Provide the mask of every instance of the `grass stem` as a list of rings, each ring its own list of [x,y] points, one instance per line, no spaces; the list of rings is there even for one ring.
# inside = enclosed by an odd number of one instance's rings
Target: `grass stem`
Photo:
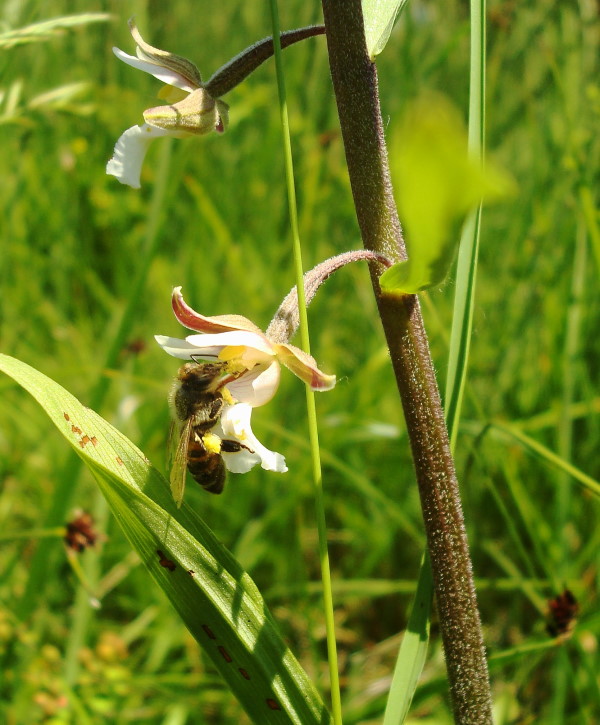
[[[336,725],[341,725],[342,719],[333,602],[329,557],[327,548],[326,527],[316,409],[314,393],[306,386],[308,426],[315,493],[315,501],[325,616],[333,719]],[[301,347],[305,352],[310,353],[310,345],[303,277],[303,270],[295,188],[293,163],[280,39],[280,29],[277,0],[270,0],[275,57],[281,121],[283,135],[285,172],[292,236],[293,254],[299,306]]]

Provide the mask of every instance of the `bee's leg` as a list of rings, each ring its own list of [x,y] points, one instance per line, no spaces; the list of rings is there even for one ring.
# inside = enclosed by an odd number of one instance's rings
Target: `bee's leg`
[[[225,406],[225,401],[220,395],[212,401],[210,409],[210,416],[209,420],[215,423],[219,420],[224,406]]]
[[[221,452],[228,453],[235,453],[240,451],[243,449],[247,450],[252,453],[254,452],[248,447],[237,441],[225,439],[221,441]]]

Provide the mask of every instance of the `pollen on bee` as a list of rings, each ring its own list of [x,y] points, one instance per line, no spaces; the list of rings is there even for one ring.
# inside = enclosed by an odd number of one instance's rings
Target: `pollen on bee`
[[[221,438],[215,434],[211,433],[206,433],[202,438],[202,442],[205,447],[210,453],[214,453],[219,454],[221,451]]]
[[[232,405],[234,404],[234,400],[229,390],[225,387],[223,387],[220,392],[223,398],[227,404]]]

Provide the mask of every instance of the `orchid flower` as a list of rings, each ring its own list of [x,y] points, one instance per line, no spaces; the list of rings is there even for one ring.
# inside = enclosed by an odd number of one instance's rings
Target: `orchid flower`
[[[129,27],[136,44],[136,57],[129,55],[117,48],[113,48],[114,54],[121,60],[131,66],[150,74],[167,84],[158,95],[172,104],[150,108],[143,112],[144,123],[130,128],[123,133],[115,145],[113,156],[107,164],[106,173],[115,176],[120,182],[139,189],[142,164],[150,143],[153,139],[163,136],[185,137],[193,135],[204,135],[214,130],[220,133],[224,132],[228,124],[228,105],[221,100],[213,98],[203,85],[200,73],[196,66],[187,59],[153,47],[143,40],[133,20],[129,20]]]
[[[211,432],[221,440],[231,440],[241,443],[241,450],[234,452],[221,451],[226,467],[233,472],[246,472],[260,461],[262,468],[282,472],[287,471],[284,457],[263,447],[252,433],[250,422],[252,408],[263,405],[271,400],[279,385],[281,363],[316,390],[330,390],[335,384],[335,376],[327,375],[320,370],[312,357],[293,345],[273,341],[247,318],[237,315],[206,317],[196,312],[185,303],[180,286],[173,290],[172,304],[175,315],[182,325],[199,333],[182,339],[158,335],[154,337],[166,353],[183,360],[224,362],[224,387],[231,399],[225,407],[218,424]]]
[[[182,339],[155,335],[156,342],[170,355],[185,360],[200,360],[226,362],[228,372],[237,377],[226,386],[234,399],[258,407],[270,401],[278,388],[280,377],[280,364],[284,365],[316,391],[330,390],[335,384],[335,376],[326,374],[321,371],[312,357],[290,343],[274,342],[251,321],[241,315],[203,316],[185,304],[180,287],[173,289],[172,305],[175,316],[182,325],[201,334],[195,334]]]

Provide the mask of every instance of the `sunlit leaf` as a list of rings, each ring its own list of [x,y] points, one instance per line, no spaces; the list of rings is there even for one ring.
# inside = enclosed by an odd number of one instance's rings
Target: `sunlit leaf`
[[[405,4],[407,0],[362,0],[362,6],[366,41],[368,54],[372,60],[382,52],[387,43],[392,30],[401,10]]]
[[[138,553],[154,579],[170,600],[195,638],[201,645],[254,722],[328,725],[330,717],[309,679],[282,639],[262,597],[251,579],[192,509],[185,505],[178,509],[171,496],[167,481],[127,438],[56,383],[26,364],[5,355],[0,355],[0,369],[13,378],[35,398],[93,474],[126,536]]]
[[[430,95],[415,102],[409,109],[402,124],[393,135],[390,154],[390,165],[401,218],[404,227],[409,260],[393,266],[380,277],[381,288],[388,293],[413,294],[440,284],[445,278],[454,256],[459,237],[457,230],[469,211],[484,199],[488,202],[504,197],[512,191],[512,182],[506,174],[489,163],[484,168],[467,154],[467,134],[458,112],[442,97]]]

